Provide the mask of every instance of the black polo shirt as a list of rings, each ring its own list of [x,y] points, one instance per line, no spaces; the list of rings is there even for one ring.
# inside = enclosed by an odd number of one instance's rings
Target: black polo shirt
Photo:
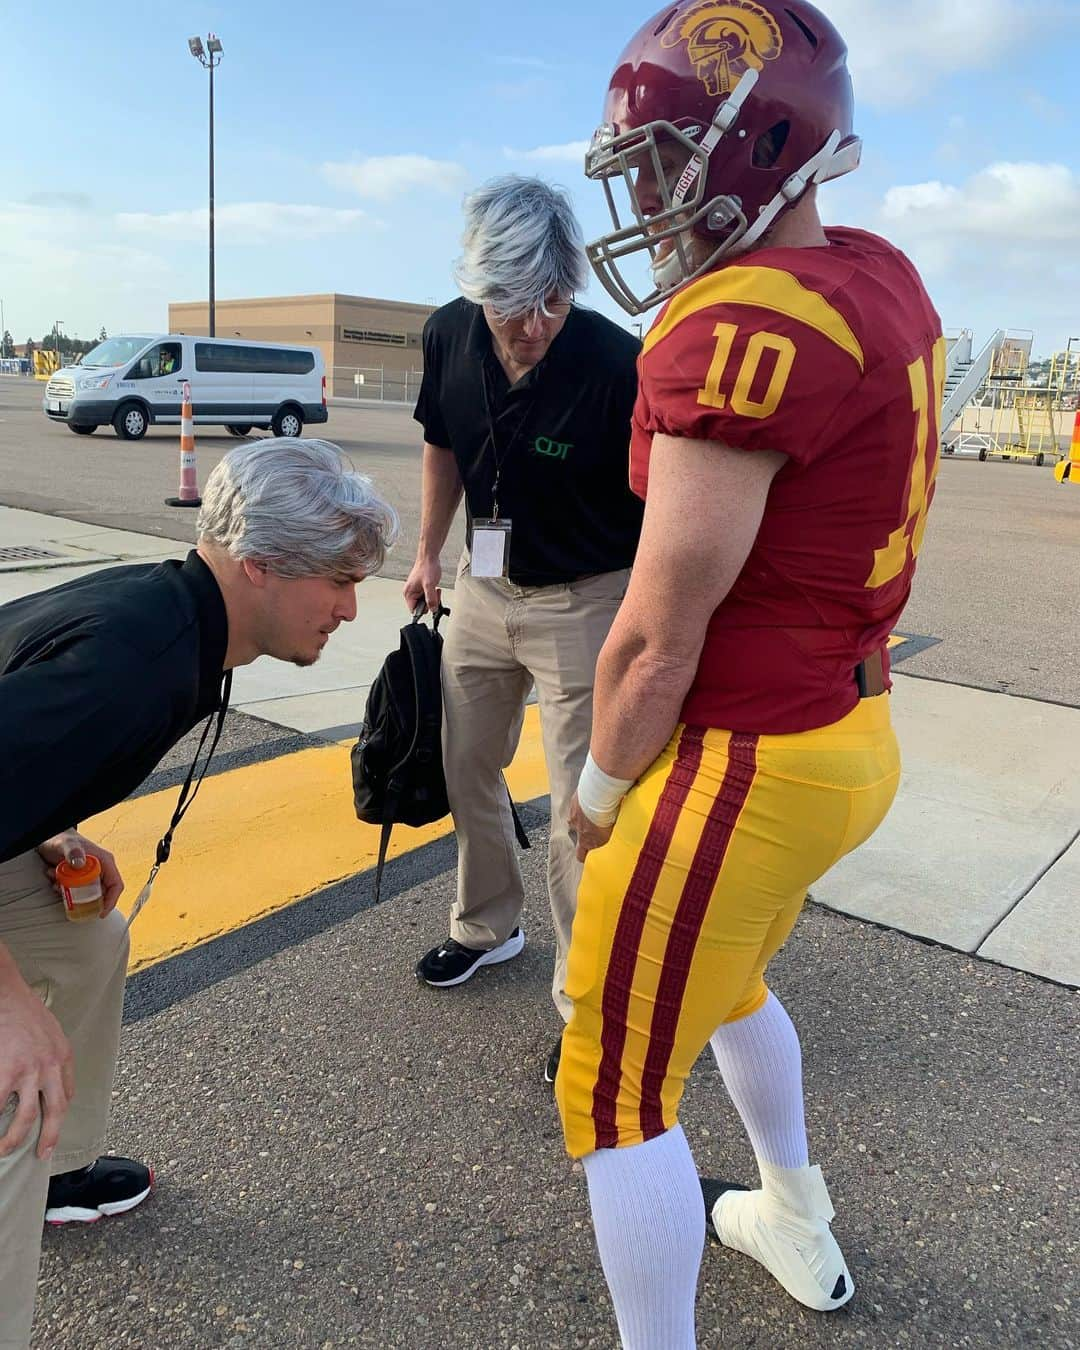
[[[0,614],[0,863],[122,800],[140,784],[173,745],[219,705],[228,640],[227,610],[214,575],[194,550],[186,560],[112,568],[6,604]]]
[[[423,332],[424,376],[414,416],[423,427],[425,442],[453,451],[464,486],[469,540],[472,519],[492,516],[496,453],[500,456],[499,516],[512,522],[509,580],[531,586],[565,583],[579,577],[629,567],[635,555],[644,505],[628,488],[630,422],[637,389],[636,358],[641,346],[632,335],[597,313],[574,306],[544,358],[512,387],[494,352],[491,335],[480,306],[459,298],[430,315]]]

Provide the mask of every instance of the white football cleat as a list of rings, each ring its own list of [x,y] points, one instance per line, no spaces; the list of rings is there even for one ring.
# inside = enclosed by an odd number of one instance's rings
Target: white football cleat
[[[785,1168],[761,1163],[762,1189],[751,1190],[721,1181],[701,1179],[709,1230],[722,1244],[750,1256],[764,1266],[793,1298],[815,1311],[831,1311],[848,1303],[854,1292],[853,1280],[829,1225],[834,1212],[820,1167]]]

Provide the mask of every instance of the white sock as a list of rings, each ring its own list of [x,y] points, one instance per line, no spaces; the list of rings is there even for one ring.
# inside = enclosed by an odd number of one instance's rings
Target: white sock
[[[694,1314],[697,1282],[705,1234],[705,1217],[698,1175],[681,1125],[640,1145],[597,1151],[583,1158],[598,1248],[615,1310],[624,1350],[692,1350],[696,1347]]]
[[[754,1013],[735,1022],[721,1025],[709,1041],[727,1090],[743,1122],[758,1161],[786,1168],[801,1168],[808,1164],[801,1068],[801,1053],[797,1033],[781,1002],[770,992],[764,1005]]]

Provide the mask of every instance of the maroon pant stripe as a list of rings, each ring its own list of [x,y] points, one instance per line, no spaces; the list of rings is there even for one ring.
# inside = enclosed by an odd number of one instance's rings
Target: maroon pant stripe
[[[757,737],[742,734],[730,737],[727,768],[720,790],[712,805],[682,893],[669,936],[657,992],[642,1083],[640,1122],[645,1141],[666,1131],[663,1116],[662,1087],[667,1074],[691,966],[705,916],[738,819],[755,777]]]
[[[616,1111],[626,1033],[626,1020],[640,941],[652,896],[663,866],[682,809],[700,765],[705,728],[687,727],[682,733],[673,766],[664,787],[622,904],[602,994],[601,1061],[594,1089],[592,1113],[596,1131],[596,1148],[617,1146]]]

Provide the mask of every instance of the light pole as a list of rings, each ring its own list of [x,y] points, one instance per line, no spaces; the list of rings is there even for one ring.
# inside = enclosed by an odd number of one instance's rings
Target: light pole
[[[60,337],[59,328],[65,321],[54,320],[54,325],[55,347],[57,359],[57,367],[59,370],[60,364]]]
[[[209,71],[209,308],[209,336],[215,336],[215,241],[214,138],[214,70],[220,63],[223,52],[222,44],[215,34],[209,33],[207,39],[205,50],[200,36],[193,36],[188,41],[189,49],[194,57]]]

